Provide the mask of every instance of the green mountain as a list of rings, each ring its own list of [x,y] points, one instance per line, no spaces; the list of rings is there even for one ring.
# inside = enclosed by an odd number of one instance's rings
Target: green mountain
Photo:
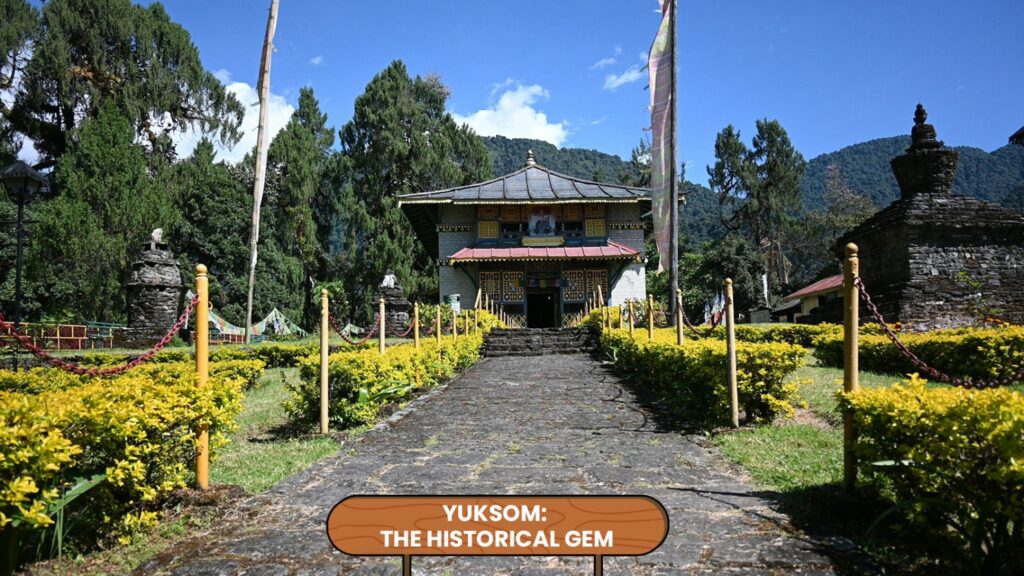
[[[617,156],[593,150],[577,148],[560,148],[541,140],[518,138],[508,138],[500,136],[481,137],[489,151],[494,175],[501,176],[524,167],[528,149],[533,151],[536,162],[555,171],[579,178],[607,182],[618,182],[624,179],[634,180],[634,172],[630,163]]]
[[[834,152],[821,155],[809,161],[801,185],[806,207],[814,209],[821,208],[827,167],[832,164],[838,165],[845,181],[852,188],[870,197],[877,206],[884,207],[899,197],[899,189],[889,163],[892,158],[903,153],[910,144],[910,136],[899,136],[873,140],[849,146]],[[1016,205],[1020,201],[1024,177],[1024,146],[1008,145],[989,153],[975,147],[954,147],[961,153],[954,188],[956,193],[1002,203],[1008,206]]]

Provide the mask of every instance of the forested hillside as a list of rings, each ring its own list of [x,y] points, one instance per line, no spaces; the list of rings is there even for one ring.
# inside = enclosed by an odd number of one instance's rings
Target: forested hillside
[[[899,196],[898,186],[889,164],[892,158],[903,153],[910,143],[909,135],[872,140],[846,147],[834,152],[821,155],[809,161],[801,185],[806,207],[813,209],[822,208],[827,168],[834,164],[838,166],[846,183],[853,189],[867,195],[879,207],[885,207]],[[1024,183],[1024,146],[1008,145],[989,153],[974,147],[955,147],[961,154],[954,188],[957,193],[1012,205],[1019,199],[1021,187]]]
[[[611,182],[632,182],[635,178],[635,173],[630,163],[617,156],[597,151],[578,148],[558,148],[546,141],[520,138],[508,138],[499,135],[482,138],[489,152],[492,164],[492,170],[495,175],[503,175],[523,167],[528,150],[532,150],[537,163],[558,172],[584,179]]]

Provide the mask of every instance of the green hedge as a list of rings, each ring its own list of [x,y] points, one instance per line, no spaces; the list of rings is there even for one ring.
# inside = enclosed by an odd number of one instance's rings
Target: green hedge
[[[976,379],[989,379],[1014,373],[1024,367],[1024,327],[1010,326],[998,328],[966,328],[919,333],[901,333],[898,338],[923,361],[942,372],[955,376]],[[867,334],[859,337],[859,365],[862,370],[885,373],[902,374],[919,371],[899,351],[886,336]],[[823,366],[843,367],[843,337],[840,333],[824,335],[816,339],[814,355]]]
[[[682,346],[675,345],[675,329],[656,329],[653,341],[647,338],[646,330],[636,330],[632,339],[627,330],[614,329],[602,331],[601,347],[638,386],[654,393],[671,413],[696,426],[706,426],[727,423],[731,415],[727,376],[726,342],[713,339],[687,339]],[[778,414],[791,415],[793,410],[790,401],[797,386],[783,380],[800,365],[805,353],[802,347],[784,343],[743,343],[737,347],[739,405],[750,422],[771,422]]]
[[[97,378],[73,374],[56,368],[34,368],[16,373],[8,370],[0,370],[0,390],[34,394],[52,390],[61,390],[81,386],[90,382]],[[211,378],[226,380],[240,380],[246,389],[254,387],[264,373],[265,363],[260,360],[224,360],[210,363],[209,373]],[[145,363],[130,370],[125,374],[134,375],[143,375],[158,379],[174,379],[196,373],[194,361],[186,361]],[[98,377],[108,379],[113,376]]]
[[[308,343],[304,344],[267,342],[253,345],[222,345],[211,347],[210,356],[211,361],[244,360],[261,360],[267,368],[291,367],[298,365],[301,358],[318,353],[320,343]],[[136,356],[132,354],[104,352],[88,353],[74,360],[81,365],[87,367],[104,367],[122,364]],[[165,349],[156,354],[150,362],[160,363],[173,362],[194,362],[193,349],[188,347]]]
[[[900,516],[917,530],[932,533],[950,544],[944,548],[962,559],[970,571],[979,574],[1024,574],[1024,394],[1007,389],[973,390],[951,387],[928,387],[914,374],[909,382],[889,388],[865,389],[842,396],[842,408],[852,410],[859,437],[855,449],[864,481],[873,482],[899,506]]]
[[[480,311],[480,324],[484,329],[454,339],[444,335],[439,346],[434,338],[422,338],[420,348],[416,349],[411,342],[387,348],[384,355],[380,355],[376,347],[336,352],[329,357],[329,411],[331,423],[336,426],[349,427],[373,421],[384,406],[409,397],[416,389],[434,386],[449,378],[459,370],[469,367],[478,360],[485,330],[492,326],[500,325],[490,313]],[[320,399],[320,361],[318,356],[309,356],[300,362],[300,383],[290,385],[292,396],[284,405],[294,422],[306,425],[319,421]]]

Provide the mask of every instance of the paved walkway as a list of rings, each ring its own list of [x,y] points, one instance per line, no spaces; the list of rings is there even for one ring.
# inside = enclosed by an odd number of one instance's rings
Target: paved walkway
[[[138,573],[183,576],[237,574],[250,576],[347,575],[400,575],[398,559],[349,557],[333,550],[325,535],[325,517],[332,506],[349,494],[644,494],[658,499],[670,513],[670,534],[661,547],[648,556],[607,558],[605,575],[742,574],[838,574],[831,559],[832,547],[811,537],[795,534],[784,515],[772,510],[770,503],[755,495],[742,474],[694,438],[660,430],[616,376],[588,356],[571,356],[486,359],[444,388],[414,403],[409,411],[346,445],[339,453],[290,478],[268,492],[247,501],[212,533],[153,559]],[[593,575],[592,559],[567,557],[423,557],[413,561],[413,575]]]

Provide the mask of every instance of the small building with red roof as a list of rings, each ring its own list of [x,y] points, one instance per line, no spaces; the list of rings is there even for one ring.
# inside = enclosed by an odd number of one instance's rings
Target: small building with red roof
[[[843,285],[843,278],[842,273],[819,280],[796,291],[784,297],[785,304],[772,311],[772,316],[779,319],[784,318],[789,322],[797,321],[801,318],[808,316],[821,305],[841,297],[841,292]]]
[[[643,213],[650,209],[650,191],[646,189],[584,180],[561,174],[537,164],[530,152],[523,168],[489,181],[442,190],[400,195],[400,205],[412,224],[417,236],[438,265],[440,300],[457,293],[463,306],[472,306],[479,291],[501,305],[517,324],[529,327],[559,327],[579,319],[587,300],[599,291],[608,305],[619,305],[630,299],[646,299]]]

